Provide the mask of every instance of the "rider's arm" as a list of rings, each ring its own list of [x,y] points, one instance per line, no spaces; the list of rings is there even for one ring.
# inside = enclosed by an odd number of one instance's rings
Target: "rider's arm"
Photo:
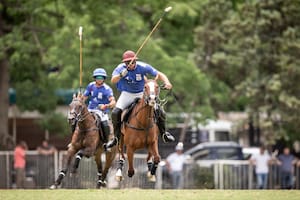
[[[167,89],[171,89],[172,87],[172,85],[167,77],[164,73],[160,72],[159,71],[155,79],[156,80],[160,80],[164,82],[166,90]]]
[[[110,103],[106,105],[110,108],[113,108],[115,106],[116,102],[114,97],[112,95],[109,99]]]
[[[121,76],[119,74],[117,75],[112,76],[111,81],[114,85],[115,84],[121,79]]]

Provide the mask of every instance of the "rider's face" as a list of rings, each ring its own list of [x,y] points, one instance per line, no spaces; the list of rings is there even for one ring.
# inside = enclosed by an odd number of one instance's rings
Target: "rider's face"
[[[101,76],[97,76],[99,77],[95,77],[95,81],[97,85],[101,85],[104,81],[105,78]]]
[[[136,65],[136,60],[132,60],[134,61],[126,61],[124,62],[128,70],[134,70]]]

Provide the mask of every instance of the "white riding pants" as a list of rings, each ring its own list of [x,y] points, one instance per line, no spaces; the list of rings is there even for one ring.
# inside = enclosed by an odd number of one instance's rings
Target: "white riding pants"
[[[108,113],[103,112],[102,110],[96,109],[88,109],[89,112],[93,112],[97,114],[99,117],[100,115],[101,122],[104,121],[108,121],[109,119]]]
[[[123,110],[127,107],[133,102],[135,98],[142,98],[143,96],[143,92],[137,93],[131,93],[124,91],[122,91],[120,96],[118,100],[117,99],[116,107],[122,110]]]

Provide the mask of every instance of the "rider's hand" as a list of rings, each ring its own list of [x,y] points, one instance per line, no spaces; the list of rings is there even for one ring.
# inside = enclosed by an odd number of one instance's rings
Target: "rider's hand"
[[[107,104],[101,104],[98,106],[100,110],[106,110],[107,108]]]
[[[164,84],[164,89],[168,89],[168,90],[172,89],[172,84],[169,82],[165,83]]]
[[[127,75],[128,71],[126,67],[125,70],[124,68],[120,74],[120,76],[121,78]]]

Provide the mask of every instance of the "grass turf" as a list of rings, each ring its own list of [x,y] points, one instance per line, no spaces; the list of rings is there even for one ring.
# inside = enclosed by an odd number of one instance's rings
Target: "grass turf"
[[[91,189],[59,189],[57,190],[0,190],[0,199],[3,200],[87,200],[91,199],[95,200],[99,199],[108,200],[197,200],[223,200],[225,199],[232,200],[295,200],[300,198],[300,190],[154,190],[132,189],[123,189],[111,190],[105,189],[101,190]]]

